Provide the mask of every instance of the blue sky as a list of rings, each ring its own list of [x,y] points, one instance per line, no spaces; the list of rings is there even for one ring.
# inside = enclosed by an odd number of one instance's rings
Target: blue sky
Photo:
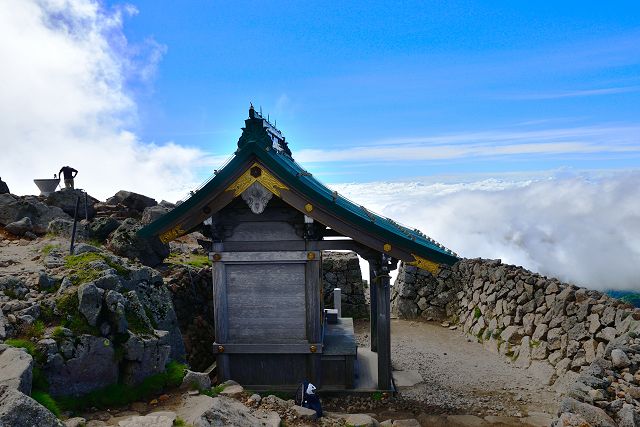
[[[640,155],[640,2],[463,2],[459,1],[401,2],[272,2],[156,1],[129,1],[139,12],[125,19],[123,30],[131,46],[145,46],[152,39],[164,49],[152,82],[128,82],[138,104],[138,120],[133,126],[141,139],[161,144],[167,141],[200,148],[216,156],[232,153],[250,101],[271,117],[291,142],[295,157],[327,182],[364,181],[451,175],[459,179],[476,174],[499,176],[507,172],[526,173],[561,170],[622,169],[638,168]]]

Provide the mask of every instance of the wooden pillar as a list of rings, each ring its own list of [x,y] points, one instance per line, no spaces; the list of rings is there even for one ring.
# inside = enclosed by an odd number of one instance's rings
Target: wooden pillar
[[[371,351],[376,352],[378,347],[377,334],[377,317],[378,311],[377,304],[378,299],[377,294],[377,288],[375,284],[375,272],[373,264],[372,266],[372,261],[368,260],[369,264],[370,278],[369,282],[370,298],[370,345]]]
[[[316,345],[321,344],[322,338],[322,327],[321,318],[322,312],[321,268],[320,259],[321,253],[318,251],[309,251],[305,268],[306,308],[307,339],[310,345]],[[309,354],[307,368],[310,383],[311,382],[319,388],[321,385],[321,352]]]
[[[212,264],[213,293],[215,332],[215,337],[216,345],[224,346],[227,342],[228,336],[228,320],[226,278],[225,266],[223,262],[219,262],[214,259]],[[219,383],[230,379],[229,355],[222,352],[216,351],[217,355],[216,359],[217,365],[217,377]],[[213,243],[212,256],[223,252],[223,243]]]
[[[380,271],[376,279],[377,305],[377,343],[378,365],[378,388],[381,390],[391,390],[391,353],[390,330],[390,278],[388,270]]]

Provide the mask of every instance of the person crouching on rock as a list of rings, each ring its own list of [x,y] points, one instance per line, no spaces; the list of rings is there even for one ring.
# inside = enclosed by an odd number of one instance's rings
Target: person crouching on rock
[[[77,170],[73,168],[68,166],[63,166],[59,172],[59,176],[63,176],[64,174],[64,180],[65,188],[75,189],[74,188],[74,179],[78,172]]]

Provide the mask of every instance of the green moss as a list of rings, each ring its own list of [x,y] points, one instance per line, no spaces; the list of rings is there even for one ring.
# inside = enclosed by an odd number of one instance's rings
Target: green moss
[[[71,279],[75,285],[88,282],[95,280],[101,275],[102,271],[94,268],[90,264],[97,261],[105,262],[110,267],[116,270],[117,274],[124,277],[128,277],[129,272],[126,268],[112,260],[103,254],[92,252],[86,252],[78,255],[70,255],[65,257],[65,267],[70,270],[74,270],[75,273]]]
[[[54,312],[54,310],[52,306],[41,301],[40,306],[40,319],[47,324],[51,325],[58,321],[58,319]]]
[[[532,348],[536,348],[540,346],[540,341],[535,340],[531,340],[529,344],[530,347]]]
[[[31,339],[38,339],[43,337],[45,330],[45,324],[40,320],[38,320],[31,325],[27,326],[24,330],[24,337]]]
[[[64,329],[60,326],[58,326],[53,330],[52,334],[52,338],[57,341],[62,340],[65,336],[63,330]]]
[[[167,257],[166,261],[168,264],[181,265],[186,265],[191,266],[197,268],[201,268],[206,267],[212,265],[207,255],[189,254],[184,254],[172,253]]]
[[[42,391],[32,391],[31,397],[51,412],[57,417],[59,418],[61,414],[61,411],[57,403],[49,394]]]
[[[99,329],[95,326],[91,326],[83,315],[78,310],[79,301],[77,292],[72,292],[57,299],[56,301],[56,308],[63,315],[62,326],[69,328],[76,335],[88,334],[93,335],[99,335]]]
[[[46,378],[38,366],[34,366],[32,372],[32,390],[42,391],[46,392],[49,388],[49,384]]]
[[[8,345],[17,348],[22,348],[26,350],[28,354],[30,354],[36,362],[44,362],[44,355],[40,352],[35,343],[27,339],[18,338],[16,339],[9,339],[4,342]]]
[[[160,393],[167,389],[176,387],[181,384],[187,366],[173,361],[172,361],[167,366],[165,372],[148,377],[140,384],[135,386],[129,386],[122,384],[115,384],[79,397],[72,396],[60,397],[58,401],[59,406],[65,410],[77,411],[90,407],[94,407],[102,409],[110,407],[125,406],[132,402],[145,399],[152,395]]]
[[[49,255],[52,250],[60,247],[60,245],[56,244],[47,244],[43,246],[43,248],[39,251],[45,256]]]
[[[137,334],[149,334],[153,332],[153,331],[141,316],[137,314],[134,310],[127,310],[125,314],[128,326],[128,329]]]
[[[23,299],[16,293],[14,289],[6,289],[4,290],[3,291],[4,295],[12,299],[19,299],[17,300]]]
[[[477,319],[481,317],[482,315],[481,311],[479,307],[475,307],[474,310],[474,319]]]
[[[175,427],[185,427],[187,426],[186,422],[182,419],[178,417],[174,420],[173,425]]]

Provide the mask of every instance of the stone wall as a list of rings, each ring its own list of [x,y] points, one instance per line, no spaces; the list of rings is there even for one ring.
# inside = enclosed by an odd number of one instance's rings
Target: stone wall
[[[322,256],[323,294],[325,308],[333,308],[333,289],[339,287],[342,292],[342,317],[369,318],[369,309],[365,301],[364,284],[358,258],[356,254],[352,252],[340,252],[324,251]]]
[[[565,397],[561,404],[561,412],[575,413],[593,424],[593,416],[608,417],[621,425],[627,425],[625,419],[640,422],[640,310],[600,292],[581,288],[533,273],[520,267],[502,264],[499,260],[465,259],[450,267],[444,266],[436,277],[427,272],[408,266],[402,266],[392,291],[392,313],[402,318],[423,318],[429,320],[449,321],[483,344],[486,349],[508,358],[550,385],[554,384]]]

